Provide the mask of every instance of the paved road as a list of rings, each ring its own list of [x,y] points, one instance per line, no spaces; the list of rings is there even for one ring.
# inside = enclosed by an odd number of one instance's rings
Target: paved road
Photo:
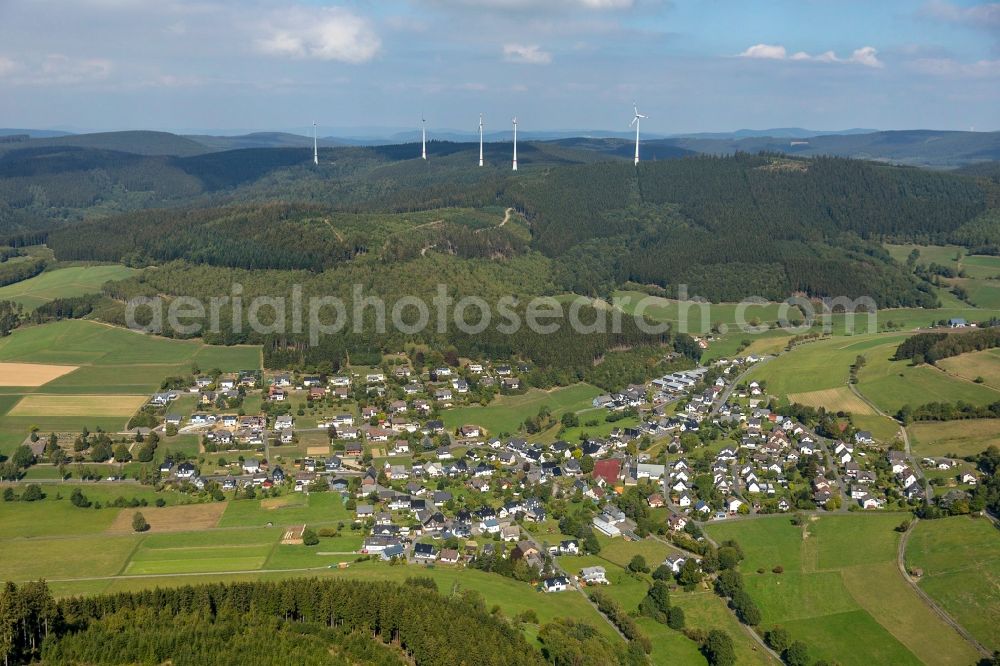
[[[574,590],[581,594],[586,600],[595,610],[600,617],[621,637],[623,641],[628,642],[628,640],[615,624],[602,613],[598,609],[596,604],[592,601],[583,588],[575,579],[573,575],[569,575],[560,565],[557,558],[553,557],[552,560],[554,569],[561,575],[565,576],[569,581]],[[521,535],[523,539],[529,541],[541,553],[547,553],[540,542],[529,532],[521,528]]]
[[[992,652],[985,647],[957,622],[928,595],[923,591],[911,577],[906,569],[905,562],[905,549],[910,535],[920,519],[914,517],[909,528],[900,539],[897,551],[897,566],[903,578],[931,610],[944,622],[952,628],[985,657],[992,657]]]
[[[905,455],[912,469],[923,482],[924,496],[926,501],[930,502],[933,497],[933,487],[927,482],[923,468],[918,462],[912,454],[910,442],[905,426],[896,419],[883,411],[879,407],[860,392],[855,385],[849,382],[848,386],[851,391],[874,410],[880,416],[890,419],[899,424],[899,428],[904,446]]]
[[[716,399],[710,412],[707,418],[710,420],[716,416],[721,406],[727,402],[733,391],[747,376],[751,371],[772,360],[776,356],[766,356],[756,363],[745,369],[743,372],[730,382],[726,386]]]

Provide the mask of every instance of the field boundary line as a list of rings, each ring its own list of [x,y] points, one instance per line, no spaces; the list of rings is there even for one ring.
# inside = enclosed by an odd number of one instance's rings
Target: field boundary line
[[[145,541],[146,535],[142,535],[139,539],[137,539],[134,545],[127,555],[123,562],[122,566],[118,569],[118,573],[115,575],[123,575],[131,563],[134,556],[135,556],[141,545]]]
[[[958,632],[961,637],[969,643],[983,656],[987,658],[992,657],[993,653],[984,646],[942,608],[925,592],[919,586],[907,573],[905,563],[905,549],[911,533],[920,521],[915,515],[909,527],[904,533],[898,542],[896,563],[899,571],[903,578],[929,608],[944,622]]]

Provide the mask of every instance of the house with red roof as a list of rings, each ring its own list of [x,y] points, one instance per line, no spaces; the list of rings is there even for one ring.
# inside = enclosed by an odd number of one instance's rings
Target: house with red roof
[[[621,459],[608,459],[606,460],[600,460],[595,462],[592,476],[594,480],[602,479],[607,484],[613,486],[618,482],[621,469]]]

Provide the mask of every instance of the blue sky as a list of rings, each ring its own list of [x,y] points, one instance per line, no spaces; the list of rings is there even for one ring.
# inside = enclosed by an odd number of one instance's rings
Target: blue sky
[[[854,127],[1000,130],[1000,3],[965,0],[357,0],[351,1],[119,0],[0,0],[0,126],[105,129],[306,129],[315,118],[323,128],[410,127],[425,113],[430,127],[474,130],[480,111],[486,114],[488,128],[517,114],[522,129],[627,129],[633,98],[649,117],[643,127],[661,133],[795,126],[826,130]]]

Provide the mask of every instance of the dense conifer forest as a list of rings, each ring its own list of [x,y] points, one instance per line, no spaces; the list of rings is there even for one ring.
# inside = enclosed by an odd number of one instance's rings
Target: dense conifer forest
[[[81,598],[54,600],[45,583],[7,584],[0,592],[0,653],[7,665],[40,661],[51,664],[209,664],[282,663],[339,665],[358,664],[525,665],[546,663],[543,654],[529,645],[517,624],[488,612],[482,599],[476,592],[442,597],[431,579],[414,579],[403,585],[341,580],[300,579],[271,583],[213,584]],[[554,644],[553,649],[570,650],[574,646]],[[559,664],[556,653],[548,657]]]
[[[89,207],[85,216],[95,220],[67,223],[35,220],[25,226],[53,228],[48,240],[59,259],[122,261],[139,265],[179,259],[216,266],[322,271],[344,262],[377,259],[384,263],[423,257],[429,250],[461,257],[503,259],[536,251],[552,260],[551,280],[557,288],[597,296],[629,280],[672,288],[686,284],[690,292],[719,302],[753,294],[779,300],[796,291],[819,297],[871,295],[882,307],[935,305],[935,298],[927,286],[896,264],[878,244],[885,241],[957,242],[991,253],[1000,245],[1000,224],[994,214],[1000,188],[988,178],[889,166],[841,158],[790,159],[781,155],[704,156],[642,163],[638,168],[616,160],[577,165],[553,164],[509,176],[498,169],[469,170],[461,151],[443,155],[431,165],[406,160],[401,147],[338,149],[339,161],[313,169],[301,164],[301,149],[252,149],[178,158],[159,158],[161,167],[183,173],[184,179],[159,179],[151,194],[149,185],[121,182],[114,173],[144,174],[152,157],[122,156],[119,165],[104,152],[94,156],[94,168],[82,172],[78,153],[51,155],[43,150],[13,152],[0,159],[9,190],[0,226],[16,231],[16,219],[25,214],[40,214],[43,210],[66,212],[69,203],[52,204],[50,189]],[[443,219],[388,239],[380,229],[402,212],[431,211],[450,206],[515,207],[527,220],[527,227],[472,228]],[[101,174],[136,195],[133,190],[145,190],[148,200],[118,213],[96,204],[93,196],[45,179],[59,177],[91,183]],[[47,169],[38,164],[39,151],[57,166]],[[147,204],[172,204],[150,211]]]
[[[502,167],[502,143],[488,146],[486,169],[470,168],[473,145],[432,143],[430,161],[414,159],[414,145],[323,149],[318,168],[300,148],[259,148],[180,156],[151,156],[72,146],[43,146],[0,153],[0,238],[13,257],[21,246],[46,242],[58,261],[106,261],[151,268],[131,279],[106,286],[103,302],[60,304],[54,310],[123,323],[123,300],[137,296],[225,296],[237,282],[248,300],[257,295],[287,296],[297,284],[305,295],[350,297],[353,284],[384,299],[388,308],[404,296],[432,297],[441,283],[452,297],[478,296],[491,303],[512,295],[521,309],[526,298],[571,293],[605,298],[625,284],[650,285],[676,297],[679,288],[714,301],[736,301],[752,295],[779,301],[796,292],[813,297],[872,297],[879,307],[938,306],[933,286],[882,249],[883,241],[953,242],[987,253],[1000,252],[1000,186],[987,168],[956,174],[836,158],[791,158],[775,154],[678,157],[633,165],[580,144],[526,143],[522,170],[514,175]],[[367,319],[359,331],[346,331],[313,348],[299,336],[236,332],[226,326],[205,336],[212,343],[263,343],[270,364],[338,367],[349,355],[394,349],[413,342],[450,346],[462,353],[526,358],[566,375],[544,381],[580,379],[610,353],[684,342],[671,334],[641,335],[634,326],[600,336],[467,335],[454,330],[411,336],[374,330]],[[0,263],[0,283],[21,280],[45,269],[41,258]],[[585,309],[584,321],[601,313]]]

